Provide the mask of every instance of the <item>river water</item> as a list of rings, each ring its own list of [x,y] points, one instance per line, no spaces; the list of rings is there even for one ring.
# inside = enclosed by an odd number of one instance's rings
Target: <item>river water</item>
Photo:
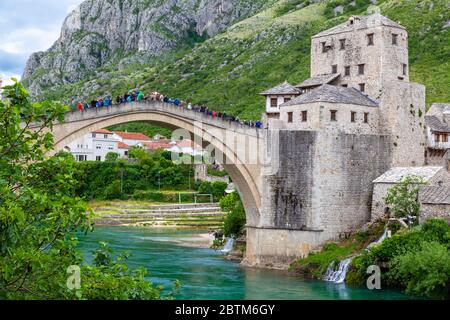
[[[79,236],[79,246],[88,261],[92,260],[91,252],[97,248],[100,241],[108,242],[116,253],[126,251],[131,254],[128,264],[133,268],[143,266],[150,271],[149,280],[156,284],[161,284],[170,289],[174,280],[179,280],[183,284],[176,299],[198,300],[203,299],[213,300],[244,299],[284,299],[295,300],[350,299],[357,300],[382,299],[395,300],[408,299],[409,297],[399,292],[390,290],[377,290],[371,291],[365,288],[353,287],[342,284],[338,285],[321,281],[311,281],[288,275],[284,272],[249,268],[244,268],[237,263],[225,260],[220,253],[210,249],[188,246],[202,241],[198,230],[177,230],[119,227],[96,227],[94,232],[87,235]]]

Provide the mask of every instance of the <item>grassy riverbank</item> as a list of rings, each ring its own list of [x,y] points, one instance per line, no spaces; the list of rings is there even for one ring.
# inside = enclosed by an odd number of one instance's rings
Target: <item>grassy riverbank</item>
[[[439,219],[430,219],[426,223],[407,229],[393,230],[394,234],[381,243],[366,250],[367,245],[377,239],[381,234],[384,227],[382,222],[377,222],[366,231],[360,232],[341,242],[329,243],[324,246],[320,252],[314,253],[304,259],[300,259],[292,264],[290,269],[293,273],[307,277],[320,279],[332,261],[338,262],[350,257],[356,257],[352,260],[346,279],[346,284],[365,285],[368,276],[367,271],[369,266],[378,266],[381,271],[381,278],[382,288],[390,287],[403,289],[408,294],[437,299],[448,299],[450,295],[450,227],[446,221]]]

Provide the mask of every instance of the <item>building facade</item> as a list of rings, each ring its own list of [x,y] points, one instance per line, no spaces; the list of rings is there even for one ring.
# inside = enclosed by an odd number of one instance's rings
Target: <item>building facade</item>
[[[118,153],[118,140],[114,137],[114,133],[110,131],[105,129],[101,129],[88,134],[79,139],[76,140],[67,146],[66,148],[74,157],[76,161],[104,161],[108,153]]]
[[[445,155],[450,151],[450,104],[438,103],[434,103],[430,108],[425,117],[426,131],[426,163],[430,165],[445,165]]]
[[[377,13],[372,15],[360,17],[350,17],[346,22],[313,37],[311,47],[311,77],[294,86],[285,83],[262,93],[266,98],[266,115],[268,134],[266,149],[272,160],[271,174],[263,177],[262,188],[261,221],[259,227],[247,227],[248,246],[246,255],[258,257],[258,264],[267,265],[279,262],[279,256],[286,256],[286,263],[295,257],[305,255],[328,240],[339,239],[358,229],[372,219],[373,181],[394,167],[417,167],[425,165],[425,130],[423,125],[425,112],[425,86],[409,82],[408,49],[408,34],[404,27]],[[292,87],[298,90],[289,101],[281,103],[287,93],[294,93]]]

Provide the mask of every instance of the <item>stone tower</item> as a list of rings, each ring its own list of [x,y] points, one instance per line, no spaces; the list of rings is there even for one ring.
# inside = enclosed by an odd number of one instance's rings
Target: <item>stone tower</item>
[[[393,21],[377,13],[369,16],[351,16],[347,22],[318,34],[312,38],[311,59],[311,78],[328,76],[334,85],[353,87],[363,92],[379,103],[380,113],[380,133],[390,135],[392,139],[392,166],[416,166],[424,164],[424,155],[425,141],[424,136],[425,86],[409,82],[408,43],[408,34],[405,28]]]
[[[286,83],[261,93],[266,97],[266,117],[268,132],[276,138],[267,138],[267,150],[278,150],[270,157],[277,167],[272,175],[264,176],[262,186],[261,217],[258,226],[247,228],[247,257],[254,257],[261,264],[272,264],[284,256],[289,261],[295,256],[301,256],[331,239],[339,239],[357,230],[371,219],[373,181],[392,167],[405,166],[419,166],[424,164],[425,141],[424,128],[425,102],[425,86],[409,82],[408,57],[408,36],[405,28],[378,13],[369,16],[351,17],[344,23],[312,37],[311,60],[311,77],[294,87]]]

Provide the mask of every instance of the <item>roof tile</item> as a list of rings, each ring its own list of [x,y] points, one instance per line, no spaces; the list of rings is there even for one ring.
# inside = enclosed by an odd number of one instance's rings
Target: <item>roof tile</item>
[[[292,100],[288,102],[281,105],[280,107],[304,104],[316,102],[325,102],[336,103],[351,104],[367,106],[373,107],[377,107],[378,103],[367,96],[358,90],[354,88],[349,88],[325,84],[308,92],[307,92]]]

